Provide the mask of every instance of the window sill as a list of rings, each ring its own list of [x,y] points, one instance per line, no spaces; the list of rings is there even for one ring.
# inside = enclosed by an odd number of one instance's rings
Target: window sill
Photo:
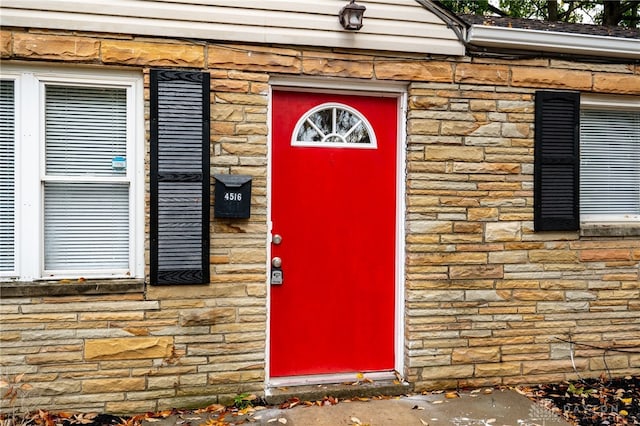
[[[621,222],[582,222],[580,225],[580,235],[589,237],[591,236],[614,237],[627,237],[640,236],[640,223],[634,222],[629,222],[625,223]]]
[[[0,298],[19,297],[62,296],[93,295],[135,293],[143,293],[145,286],[144,279],[119,279],[117,280],[89,280],[81,282],[72,281],[70,282],[54,281],[32,282],[6,282],[0,283]]]

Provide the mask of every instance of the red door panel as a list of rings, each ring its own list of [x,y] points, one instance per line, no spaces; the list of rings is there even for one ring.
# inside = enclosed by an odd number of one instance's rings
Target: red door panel
[[[282,236],[281,244],[272,244],[272,256],[282,258],[283,285],[271,285],[270,334],[270,373],[271,377],[362,371],[392,370],[394,366],[394,337],[396,210],[396,149],[398,100],[394,98],[274,91],[272,117],[272,181],[271,196],[272,234]],[[360,112],[372,126],[377,138],[377,148],[371,149],[291,146],[291,140],[296,122],[310,109],[328,102],[344,104]]]

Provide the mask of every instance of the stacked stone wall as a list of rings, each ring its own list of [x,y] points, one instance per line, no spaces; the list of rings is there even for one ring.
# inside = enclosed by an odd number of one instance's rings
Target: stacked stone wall
[[[558,380],[575,377],[570,351],[582,376],[596,376],[606,370],[618,376],[640,371],[640,354],[614,351],[618,347],[640,345],[640,237],[582,236],[578,233],[533,233],[533,125],[534,91],[539,88],[566,89],[613,95],[640,96],[640,66],[627,64],[595,64],[547,59],[514,60],[396,56],[386,52],[352,52],[228,44],[15,28],[1,30],[0,52],[3,63],[34,64],[65,68],[134,69],[144,75],[146,111],[149,104],[149,69],[156,67],[205,70],[211,74],[211,164],[213,173],[239,173],[253,175],[252,219],[245,221],[211,219],[210,286],[146,286],[129,290],[74,292],[73,283],[47,283],[36,292],[5,292],[1,301],[0,362],[3,378],[25,374],[21,380],[34,386],[22,403],[27,409],[44,408],[91,411],[138,412],[230,401],[238,393],[264,391],[268,302],[266,278],[269,77],[274,76],[338,77],[370,81],[402,81],[408,85],[406,152],[405,279],[405,377],[418,388],[472,386]],[[592,346],[569,345],[568,340]]]
[[[556,381],[604,372],[619,375],[638,373],[640,366],[640,298],[639,269],[640,239],[636,237],[582,236],[578,233],[534,233],[533,228],[533,154],[534,88],[524,88],[504,87],[510,82],[497,76],[529,74],[528,85],[546,87],[541,80],[534,81],[535,74],[548,79],[543,71],[512,67],[482,65],[483,78],[496,77],[493,85],[458,83],[413,83],[410,89],[407,227],[406,327],[409,375],[421,387],[477,386]],[[565,89],[592,89],[592,72],[562,70]],[[568,78],[575,71],[577,80]]]

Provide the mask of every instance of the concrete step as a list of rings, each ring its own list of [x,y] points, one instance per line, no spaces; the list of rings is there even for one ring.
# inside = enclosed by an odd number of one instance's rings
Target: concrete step
[[[329,396],[340,399],[365,398],[379,396],[396,396],[409,394],[413,391],[413,387],[409,383],[396,380],[385,379],[373,380],[367,379],[363,381],[336,383],[312,384],[295,385],[281,386],[268,388],[265,394],[265,399],[268,404],[274,405],[278,405],[292,398],[298,398],[302,401],[317,401],[321,400],[325,397]]]

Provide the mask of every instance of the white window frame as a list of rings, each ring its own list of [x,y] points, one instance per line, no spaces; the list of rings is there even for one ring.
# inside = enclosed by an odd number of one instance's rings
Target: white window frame
[[[0,78],[15,80],[15,108],[16,214],[15,222],[16,244],[16,271],[0,275],[1,281],[30,281],[86,278],[91,279],[144,278],[144,113],[143,78],[141,72],[82,69],[70,69],[62,67],[32,67],[8,65],[3,64]],[[44,93],[46,84],[125,88],[127,95],[127,166],[126,179],[129,183],[129,270],[77,271],[56,271],[50,275],[44,273],[44,182],[56,180],[45,177],[45,162]],[[64,178],[68,182],[75,178]]]
[[[589,109],[591,110],[610,111],[616,110],[627,111],[640,112],[640,98],[636,97],[622,96],[587,95],[581,95],[581,111]],[[626,223],[636,225],[640,225],[640,214],[636,215],[608,214],[580,214],[580,221],[583,223]]]

